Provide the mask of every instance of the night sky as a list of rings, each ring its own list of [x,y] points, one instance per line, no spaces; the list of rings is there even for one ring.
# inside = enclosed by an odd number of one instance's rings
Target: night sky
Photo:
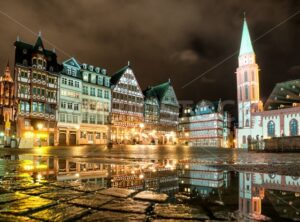
[[[46,48],[53,48],[46,40],[54,44],[60,62],[72,56],[78,59],[79,63],[86,63],[106,68],[109,76],[130,61],[134,71],[142,88],[165,81],[170,78],[175,88],[178,99],[198,101],[202,99],[217,100],[236,99],[235,71],[237,66],[237,54],[203,77],[183,88],[184,85],[239,49],[242,26],[243,13],[245,10],[252,40],[256,39],[268,30],[281,22],[291,15],[300,10],[300,1],[269,0],[259,1],[212,0],[200,1],[150,0],[146,1],[138,0],[117,0],[113,1],[89,0],[63,1],[59,0],[35,1],[31,0],[21,1],[0,1],[0,71],[4,70],[8,57],[13,64],[14,49],[13,44],[19,34],[21,40],[33,44],[37,38],[27,28],[37,34],[40,29]],[[260,69],[260,88],[263,101],[268,97],[276,82],[300,78],[300,14],[294,17],[256,42],[254,48]],[[15,22],[2,14],[4,13],[11,17]],[[19,21],[22,25],[15,23]]]

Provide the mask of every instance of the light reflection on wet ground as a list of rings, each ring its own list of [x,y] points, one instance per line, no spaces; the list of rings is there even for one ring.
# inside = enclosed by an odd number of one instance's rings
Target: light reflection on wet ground
[[[109,149],[102,147],[82,146],[63,148],[43,148],[23,150],[14,150],[4,149],[0,150],[0,220],[9,220],[8,215],[13,220],[25,220],[19,216],[24,216],[28,219],[45,220],[52,214],[56,221],[61,221],[64,217],[70,220],[89,220],[96,219],[100,215],[108,221],[118,218],[145,221],[159,220],[164,218],[206,220],[204,219],[230,220],[234,221],[242,218],[248,220],[266,220],[270,218],[275,221],[300,219],[300,181],[299,176],[300,154],[247,153],[248,151],[204,148],[194,148],[175,146],[122,146]],[[72,208],[73,214],[65,209]]]

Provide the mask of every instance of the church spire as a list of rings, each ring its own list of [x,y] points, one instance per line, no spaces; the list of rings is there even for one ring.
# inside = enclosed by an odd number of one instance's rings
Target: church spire
[[[247,54],[250,53],[254,53],[250,36],[246,19],[245,14],[244,12],[243,30],[242,33],[242,37],[240,49],[239,55]]]

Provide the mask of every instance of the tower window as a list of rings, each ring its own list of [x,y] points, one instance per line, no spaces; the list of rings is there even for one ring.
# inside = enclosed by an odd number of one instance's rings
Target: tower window
[[[245,100],[248,100],[249,98],[248,89],[248,85],[246,85],[245,88]]]
[[[245,70],[244,75],[244,81],[247,82],[248,80],[247,70],[246,72]]]

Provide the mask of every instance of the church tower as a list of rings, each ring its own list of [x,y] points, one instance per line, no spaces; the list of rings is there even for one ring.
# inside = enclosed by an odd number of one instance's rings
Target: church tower
[[[242,36],[239,54],[238,61],[238,67],[236,71],[237,81],[237,90],[238,112],[238,127],[240,128],[251,127],[251,113],[263,110],[262,109],[262,104],[260,100],[259,85],[259,68],[256,62],[255,54],[253,48],[249,32],[247,23],[246,18],[244,18],[243,25]]]

